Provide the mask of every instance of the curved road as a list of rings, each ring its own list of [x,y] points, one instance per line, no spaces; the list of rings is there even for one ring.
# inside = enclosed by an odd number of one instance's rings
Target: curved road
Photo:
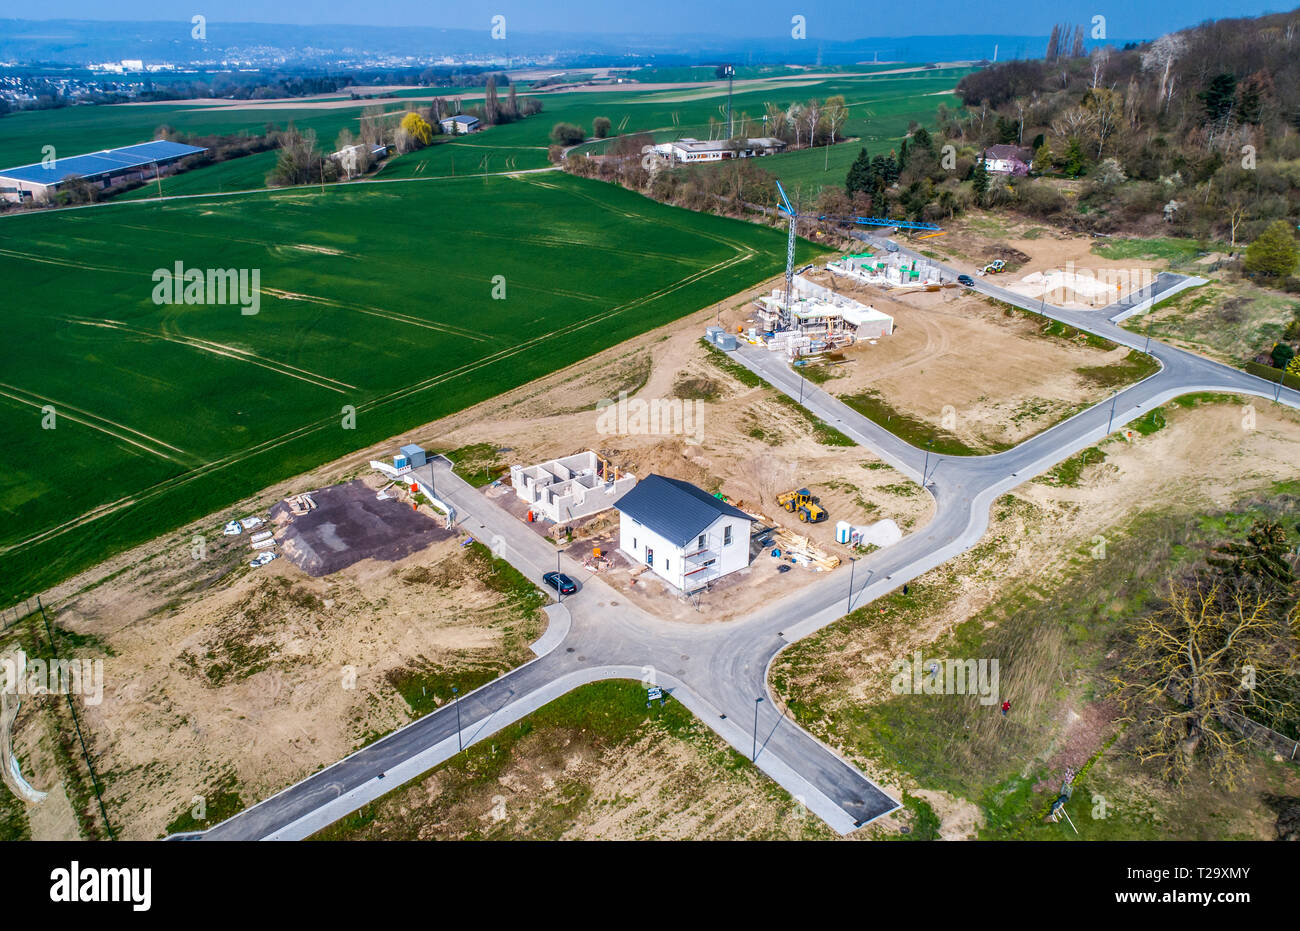
[[[990,505],[998,496],[1106,437],[1111,431],[1178,396],[1203,391],[1253,395],[1300,408],[1300,394],[1186,351],[1131,334],[1110,322],[1128,303],[1096,311],[1072,311],[1029,299],[980,279],[974,287],[980,292],[1150,354],[1162,365],[1159,372],[1007,451],[979,457],[938,457],[908,444],[796,375],[780,354],[744,345],[731,356],[927,489],[937,504],[930,523],[895,545],[862,558],[850,573],[842,569],[744,618],[714,625],[689,625],[662,620],[625,603],[599,576],[586,581],[579,593],[548,609],[552,627],[535,648],[545,645],[544,655],[401,729],[203,833],[184,835],[186,839],[301,839],[454,755],[460,747],[487,737],[578,685],[607,678],[630,678],[662,686],[726,740],[837,831],[845,834],[898,806],[857,769],[781,713],[767,686],[768,668],[784,646],[810,634],[974,546],[987,529]],[[460,525],[536,581],[557,563],[556,549],[452,473],[446,463],[438,463],[437,492],[465,516]],[[1160,276],[1144,297],[1155,299],[1187,284],[1177,276]],[[580,578],[576,564],[563,567]]]

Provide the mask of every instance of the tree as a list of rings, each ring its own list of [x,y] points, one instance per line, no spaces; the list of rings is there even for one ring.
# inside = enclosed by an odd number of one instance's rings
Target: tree
[[[500,115],[500,110],[498,100],[497,87],[495,75],[490,75],[486,85],[483,111],[484,115],[484,120],[487,125],[494,125],[498,123]]]
[[[549,137],[553,143],[563,146],[570,146],[575,145],[583,141],[585,137],[585,130],[579,125],[565,122],[555,123]]]
[[[1204,107],[1205,122],[1213,124],[1224,120],[1231,114],[1236,102],[1236,77],[1230,73],[1220,73],[1214,77],[1206,87],[1196,95]]]
[[[593,122],[593,133],[596,138],[603,139],[607,137],[611,128],[611,121],[605,117],[597,117]]]
[[[406,135],[415,148],[429,145],[432,139],[432,130],[430,124],[417,113],[409,112],[401,119],[400,128]]]
[[[317,149],[317,138],[314,130],[300,131],[292,125],[277,135],[279,154],[276,166],[268,179],[273,186],[306,185],[320,179],[322,169],[321,156]]]
[[[983,160],[981,157],[976,163],[973,169],[972,178],[972,189],[975,195],[977,202],[982,202],[989,188],[990,181],[988,172]]]
[[[1234,716],[1252,712],[1254,717],[1271,719],[1295,713],[1288,699],[1287,667],[1296,645],[1293,632],[1268,593],[1215,576],[1203,574],[1170,583],[1162,608],[1133,623],[1121,660],[1108,677],[1132,736],[1133,750],[1141,761],[1159,766],[1164,777],[1179,784],[1190,775],[1197,760],[1206,766],[1209,776],[1232,787],[1246,761],[1246,741],[1230,724]]]
[[[846,177],[845,188],[849,197],[858,192],[870,192],[871,182],[871,160],[865,147],[860,150],[859,155],[852,164]]]
[[[1153,42],[1151,48],[1142,54],[1142,67],[1144,71],[1158,71],[1160,75],[1159,89],[1157,98],[1163,110],[1172,95],[1173,83],[1170,78],[1174,63],[1187,52],[1187,43],[1184,37],[1175,33],[1161,36]]]
[[[1269,594],[1289,603],[1296,581],[1295,571],[1291,561],[1291,547],[1285,527],[1280,523],[1265,517],[1256,517],[1244,541],[1230,541],[1219,545],[1207,560],[1208,565],[1229,573],[1234,577],[1259,587]]]
[[[1291,274],[1300,259],[1295,238],[1292,232],[1288,221],[1280,219],[1270,224],[1245,250],[1244,265],[1247,272],[1270,278],[1282,278]]]
[[[1275,344],[1270,354],[1274,367],[1285,370],[1296,357],[1296,352],[1288,343],[1280,342]]]

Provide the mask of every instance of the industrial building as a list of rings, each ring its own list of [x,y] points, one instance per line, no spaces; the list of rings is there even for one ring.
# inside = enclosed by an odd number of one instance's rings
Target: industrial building
[[[637,476],[618,469],[593,451],[589,450],[530,466],[513,465],[510,470],[511,482],[517,496],[539,515],[558,523],[592,515],[614,506],[616,501],[637,484]]]
[[[152,179],[161,173],[161,169],[189,156],[208,151],[204,148],[163,140],[81,155],[54,159],[44,162],[0,170],[0,197],[9,202],[48,202],[60,186],[72,178],[81,178],[105,190],[117,182]]]
[[[478,131],[481,127],[481,121],[476,117],[465,115],[458,115],[438,121],[444,133],[453,135],[462,134],[468,134]]]
[[[716,161],[733,158],[745,158],[763,156],[779,152],[785,148],[786,143],[778,139],[769,137],[703,141],[687,137],[675,141],[659,144],[654,147],[656,154],[677,163],[692,163]]]
[[[644,566],[684,594],[694,592],[731,573],[747,567],[750,561],[750,540],[753,518],[726,502],[687,482],[651,474],[613,504],[620,514],[619,548],[635,565]]]

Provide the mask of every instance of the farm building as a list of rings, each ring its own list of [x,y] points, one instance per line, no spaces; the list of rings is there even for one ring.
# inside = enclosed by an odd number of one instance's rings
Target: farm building
[[[1000,144],[986,148],[981,156],[987,172],[1017,176],[1026,176],[1032,167],[1033,152],[1029,149],[1007,144]]]
[[[752,518],[740,510],[687,482],[652,473],[613,505],[620,512],[619,549],[636,564],[645,566],[683,593],[695,592],[716,580],[749,565]]]
[[[636,476],[619,470],[594,452],[590,450],[530,466],[511,466],[511,481],[517,496],[533,510],[557,523],[591,515],[614,506],[615,502],[637,484]]]
[[[105,189],[121,180],[141,180],[156,177],[161,169],[186,157],[208,151],[203,148],[162,140],[26,165],[0,171],[0,197],[9,202],[48,201],[62,184],[75,176]]]
[[[689,163],[716,161],[733,158],[745,158],[768,155],[781,151],[786,146],[782,140],[767,137],[742,139],[703,141],[688,137],[654,146],[656,153],[674,162]]]
[[[481,127],[480,120],[476,117],[465,115],[457,115],[439,121],[443,132],[449,134],[468,134],[478,131]]]

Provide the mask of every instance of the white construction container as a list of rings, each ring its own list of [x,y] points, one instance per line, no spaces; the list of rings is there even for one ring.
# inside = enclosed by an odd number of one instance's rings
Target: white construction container
[[[852,531],[852,526],[850,522],[841,520],[836,523],[836,542],[843,544],[848,544],[850,540],[850,535]]]
[[[251,545],[252,549],[258,550],[270,548],[276,546],[276,541],[272,538],[268,538],[257,542],[253,542]]]
[[[256,543],[269,539],[273,536],[273,531],[267,530],[251,535],[251,542]]]

